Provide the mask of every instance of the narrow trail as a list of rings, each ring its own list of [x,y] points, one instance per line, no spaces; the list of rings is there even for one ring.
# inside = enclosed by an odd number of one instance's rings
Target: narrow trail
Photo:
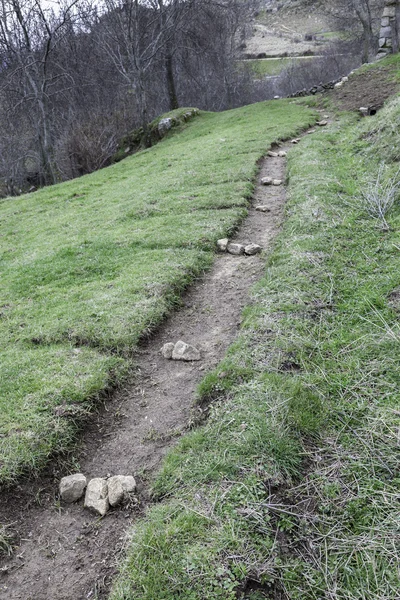
[[[249,289],[263,274],[266,258],[261,255],[250,257],[221,254],[216,258],[213,268],[186,293],[183,299],[184,306],[167,320],[149,340],[141,345],[135,358],[138,368],[133,388],[119,391],[108,401],[105,409],[95,416],[82,438],[82,450],[79,459],[80,469],[88,478],[119,474],[134,474],[138,482],[139,505],[126,506],[112,510],[101,520],[84,509],[82,502],[72,505],[59,504],[57,494],[58,482],[51,478],[20,485],[0,507],[0,523],[12,523],[20,536],[20,544],[12,557],[2,561],[0,568],[0,600],[80,600],[106,597],[129,527],[143,513],[148,502],[148,477],[159,465],[166,452],[188,426],[196,387],[206,373],[217,365],[234,339],[240,326],[242,309],[249,302]],[[235,236],[234,241],[259,244],[268,250],[281,225],[286,194],[285,187],[263,186],[258,183],[248,216]],[[181,339],[202,349],[201,362],[187,363],[170,361],[161,357],[160,348],[166,342]],[[279,180],[285,177],[285,158],[266,158],[260,164],[259,180],[266,175]],[[254,209],[259,204],[268,205],[268,212],[259,212]]]

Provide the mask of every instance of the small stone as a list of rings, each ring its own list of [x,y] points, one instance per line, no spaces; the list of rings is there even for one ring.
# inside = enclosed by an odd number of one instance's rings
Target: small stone
[[[236,243],[229,243],[227,249],[228,253],[232,254],[233,255],[242,255],[244,252],[244,245]]]
[[[260,253],[262,249],[261,246],[260,246],[256,244],[252,243],[246,246],[245,245],[244,252],[245,254],[251,256]]]
[[[349,81],[349,78],[347,76],[343,76],[345,77],[342,77],[341,81],[343,82],[341,83],[345,83]]]
[[[368,114],[368,107],[361,107],[360,106],[359,111],[362,114],[360,115],[367,116]]]
[[[290,141],[292,142],[290,143],[294,144],[298,144],[300,142],[300,138],[296,138]]]
[[[328,121],[326,120],[322,120],[318,122],[317,121],[317,125],[321,127],[323,127],[327,125],[328,125]]]
[[[274,179],[272,183],[273,186],[278,186],[282,185],[283,181],[279,179]]]
[[[337,89],[343,87],[343,82],[342,83],[341,81],[337,83],[333,86]]]
[[[69,503],[75,502],[81,498],[83,494],[87,484],[87,480],[84,475],[79,473],[68,476],[62,478],[60,482],[59,489],[62,500]]]
[[[323,115],[323,119],[329,119],[329,115]]]
[[[269,151],[268,150],[267,155],[270,157],[278,157],[278,153],[277,152]]]
[[[255,210],[261,212],[270,212],[271,210],[268,206],[264,205],[259,205],[255,207]]]
[[[104,516],[107,512],[109,508],[108,493],[108,488],[107,481],[102,478],[94,478],[89,482],[87,486],[85,498],[84,507],[89,509],[99,514],[100,516]]]
[[[274,98],[275,99],[280,99],[280,96],[279,95],[275,95]]]
[[[173,351],[175,344],[170,342],[165,344],[164,344],[162,348],[161,347],[161,352],[164,358],[169,359],[171,359]]]
[[[126,476],[118,475],[110,477],[107,481],[108,489],[108,499],[111,506],[116,506],[125,499],[129,497],[129,493],[134,492],[136,488],[136,484],[135,479],[131,476]]]
[[[282,150],[278,152],[278,156],[281,157],[285,157],[287,156],[287,152]]]
[[[308,132],[308,134],[312,134],[316,132],[316,130],[314,129],[310,129]]]
[[[225,252],[226,252],[229,241],[228,238],[222,238],[224,239],[219,239],[217,242],[217,246],[220,251]]]
[[[178,341],[175,345],[173,350],[172,357],[173,360],[190,361],[197,361],[201,360],[200,352],[197,348],[182,341]]]
[[[263,177],[261,180],[261,184],[264,185],[272,185],[273,181],[274,180],[270,177]]]

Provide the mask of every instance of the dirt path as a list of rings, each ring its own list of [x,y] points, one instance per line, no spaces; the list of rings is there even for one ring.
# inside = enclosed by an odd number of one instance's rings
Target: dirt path
[[[206,372],[216,366],[235,337],[240,323],[242,309],[249,300],[249,288],[264,272],[265,256],[246,257],[223,254],[217,257],[213,269],[185,295],[183,308],[171,316],[151,339],[141,346],[136,358],[138,373],[133,388],[121,391],[114,395],[83,436],[80,469],[88,478],[110,474],[135,474],[139,485],[139,504],[111,510],[102,520],[83,509],[82,502],[75,505],[60,505],[57,496],[57,481],[51,478],[19,487],[8,502],[2,501],[0,511],[0,523],[13,523],[22,540],[13,557],[2,562],[0,569],[0,598],[6,600],[79,600],[104,597],[108,591],[124,541],[127,530],[144,510],[147,502],[148,475],[157,468],[168,449],[188,425],[196,387]],[[265,250],[269,248],[282,220],[285,197],[285,187],[265,187],[258,184],[250,214],[235,237],[235,241],[259,243]],[[202,362],[188,363],[168,361],[161,356],[160,349],[165,342],[181,339],[202,349]],[[284,178],[285,158],[266,158],[261,163],[260,177]],[[254,207],[259,204],[268,205],[269,212],[257,212]]]

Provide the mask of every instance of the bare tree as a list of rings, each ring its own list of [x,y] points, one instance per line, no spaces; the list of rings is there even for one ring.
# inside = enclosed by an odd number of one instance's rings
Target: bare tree
[[[57,166],[54,157],[54,113],[52,101],[54,95],[59,95],[62,89],[61,80],[69,79],[70,75],[53,60],[57,48],[63,41],[65,34],[70,31],[72,21],[77,18],[77,7],[80,0],[71,0],[65,3],[60,0],[57,11],[42,8],[40,0],[1,0],[2,10],[0,24],[0,50],[4,58],[4,66],[1,79],[2,90],[13,103],[11,118],[15,120],[20,112],[28,116],[30,128],[32,133],[31,146],[35,150],[38,157],[38,171],[40,183],[44,184],[57,182],[58,178]]]
[[[377,30],[379,25],[382,8],[385,0],[331,0],[325,3],[325,10],[330,18],[340,30],[349,32],[352,36],[360,30],[361,36],[361,59],[362,63],[368,62],[375,53],[377,42]]]

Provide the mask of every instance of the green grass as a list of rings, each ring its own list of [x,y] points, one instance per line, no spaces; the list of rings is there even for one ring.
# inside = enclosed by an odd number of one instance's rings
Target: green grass
[[[394,175],[398,169],[397,132],[392,140],[393,126],[400,117],[400,102],[397,97],[376,118],[359,121],[357,115],[344,115],[336,124],[303,140],[289,155],[289,197],[284,228],[267,265],[265,276],[254,289],[252,304],[246,309],[241,334],[216,371],[206,377],[199,388],[199,401],[209,407],[207,422],[181,439],[176,448],[169,453],[154,483],[154,498],[159,501],[134,528],[121,574],[111,595],[112,600],[178,600],[287,598],[291,600],[319,600],[326,597],[339,600],[387,600],[398,597],[400,540],[398,514],[400,491],[398,430],[400,426],[399,398],[400,370],[400,198],[386,218],[390,230],[367,213],[361,196],[367,180],[378,173],[380,157],[388,161],[387,170]]]
[[[250,59],[242,61],[242,65],[247,68],[253,73],[256,78],[262,78],[266,76],[271,76],[278,75],[281,71],[290,66],[294,63],[299,61],[295,59],[291,58],[277,58],[275,59]]]
[[[246,207],[252,192],[257,161],[275,140],[293,135],[314,121],[314,113],[305,107],[288,102],[277,107],[274,103],[264,103],[220,114],[202,113],[189,124],[181,126],[157,145],[99,172],[22,197],[2,200],[0,204],[1,267],[0,316],[1,367],[0,374],[0,483],[11,482],[26,471],[38,471],[53,453],[68,447],[82,418],[106,389],[119,383],[129,374],[132,354],[140,338],[153,329],[179,302],[179,297],[185,287],[212,263],[216,239],[230,234],[246,214]]]

